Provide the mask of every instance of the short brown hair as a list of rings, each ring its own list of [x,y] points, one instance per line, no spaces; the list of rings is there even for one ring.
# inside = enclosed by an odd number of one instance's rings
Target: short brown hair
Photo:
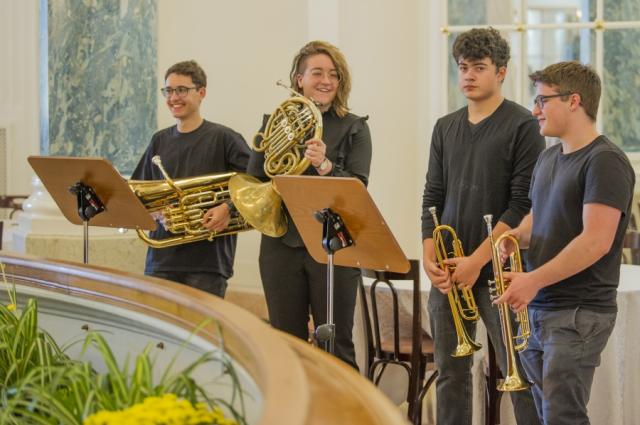
[[[510,48],[508,43],[500,34],[496,29],[490,27],[488,28],[475,28],[462,33],[457,37],[453,45],[452,54],[456,64],[461,59],[468,59],[479,60],[489,57],[499,70],[500,67],[506,67],[510,58]]]
[[[166,71],[165,76],[165,82],[170,74],[174,73],[179,75],[190,76],[194,84],[197,88],[206,87],[207,82],[207,78],[205,72],[199,65],[196,61],[191,60],[177,63],[173,65]]]
[[[529,77],[535,86],[538,83],[546,84],[561,93],[576,93],[580,95],[581,103],[587,115],[595,122],[596,120],[601,92],[601,81],[599,76],[592,68],[577,61],[567,61],[550,65],[543,69],[532,73]]]
[[[350,74],[345,57],[339,49],[328,42],[315,40],[310,42],[303,46],[293,59],[290,74],[291,89],[299,90],[296,84],[297,76],[303,74],[306,69],[306,58],[319,54],[325,54],[330,57],[335,67],[339,77],[339,81],[336,95],[332,103],[332,106],[338,116],[343,117],[349,112],[348,99],[351,88],[351,81]]]

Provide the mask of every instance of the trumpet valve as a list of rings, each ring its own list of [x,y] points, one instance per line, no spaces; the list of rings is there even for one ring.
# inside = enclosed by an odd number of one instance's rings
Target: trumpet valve
[[[488,283],[488,287],[491,301],[492,300],[493,301],[498,298],[497,288],[496,285],[496,281],[494,280],[489,280]]]

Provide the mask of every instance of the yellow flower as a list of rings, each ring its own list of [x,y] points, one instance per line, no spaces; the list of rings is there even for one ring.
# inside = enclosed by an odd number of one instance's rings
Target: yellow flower
[[[198,403],[194,406],[189,401],[177,398],[176,394],[165,394],[161,397],[148,397],[142,402],[124,410],[115,412],[101,411],[94,414],[85,419],[83,425],[184,425],[237,425],[236,421],[225,418],[221,409],[216,407],[211,412],[204,403]]]
[[[10,312],[12,312],[16,310],[16,305],[12,303],[8,305],[7,308]]]

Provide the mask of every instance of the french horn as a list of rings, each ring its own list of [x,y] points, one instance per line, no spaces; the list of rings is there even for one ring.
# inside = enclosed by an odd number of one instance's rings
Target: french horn
[[[289,88],[279,81],[277,84],[291,91],[292,96],[280,104],[270,116],[263,131],[254,136],[252,147],[256,152],[264,152],[264,173],[271,178],[277,175],[300,175],[310,166],[309,160],[304,157],[305,140],[322,137],[322,115],[316,104],[312,100]],[[236,208],[248,223],[263,234],[273,237],[285,235],[288,226],[286,216],[282,209],[282,200],[272,181],[262,182],[256,178],[245,174],[239,174],[230,178],[229,185],[232,200]]]

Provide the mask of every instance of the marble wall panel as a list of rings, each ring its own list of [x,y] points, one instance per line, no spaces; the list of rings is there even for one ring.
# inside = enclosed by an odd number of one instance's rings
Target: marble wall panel
[[[44,124],[42,154],[78,156],[98,156],[108,158],[123,175],[131,173],[157,126],[157,9],[156,0],[42,0],[42,30],[47,32],[46,49],[42,65],[47,84],[48,100],[42,103],[49,109],[41,114]]]

